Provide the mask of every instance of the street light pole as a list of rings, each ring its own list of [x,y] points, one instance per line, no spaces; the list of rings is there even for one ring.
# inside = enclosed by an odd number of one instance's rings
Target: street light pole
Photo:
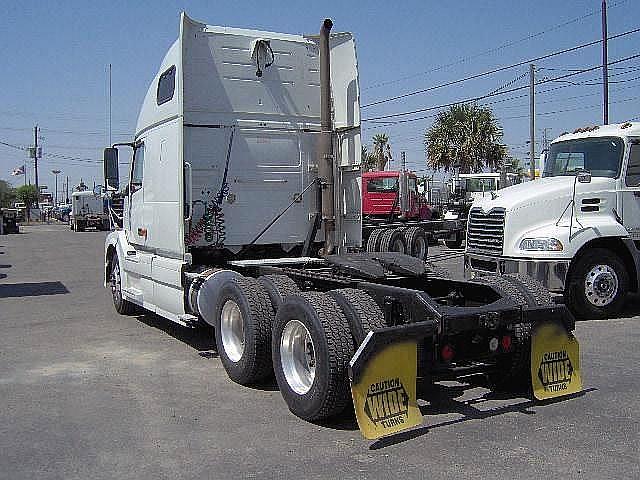
[[[58,199],[57,182],[58,174],[62,173],[61,172],[60,170],[52,170],[52,172],[55,176],[55,193],[54,206],[57,206],[58,204]]]

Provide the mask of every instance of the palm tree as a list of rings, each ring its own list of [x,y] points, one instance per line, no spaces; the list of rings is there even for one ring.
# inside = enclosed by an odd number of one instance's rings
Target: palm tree
[[[500,167],[507,153],[506,146],[500,143],[502,136],[502,130],[490,109],[486,107],[480,107],[474,104],[459,104],[451,107],[447,110],[439,113],[432,127],[425,132],[425,143],[428,165],[435,170],[442,169],[446,171],[457,169],[462,173],[479,172],[485,167],[496,169]]]
[[[362,145],[361,158],[361,169],[364,171],[370,171],[375,169],[376,163],[375,159],[372,154],[368,149],[367,145]]]
[[[385,134],[377,134],[373,136],[373,150],[372,155],[374,159],[377,170],[382,171],[384,170],[386,165],[392,158],[391,149],[389,143],[389,137]]]

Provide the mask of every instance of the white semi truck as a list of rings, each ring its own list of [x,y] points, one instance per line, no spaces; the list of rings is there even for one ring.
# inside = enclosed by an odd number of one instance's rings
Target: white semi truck
[[[95,192],[87,190],[73,192],[71,198],[72,202],[69,220],[71,230],[78,232],[82,232],[87,228],[95,228],[98,230],[109,230],[110,226],[108,213],[105,210],[105,200],[103,195],[94,193]]]
[[[497,191],[492,198],[479,198],[470,211],[464,266],[469,279],[488,274],[526,273],[539,280],[550,290],[564,295],[564,300],[580,318],[608,318],[621,310],[628,292],[638,291],[640,262],[640,123],[628,123],[588,127],[564,134],[553,141],[546,155],[542,179]]]
[[[539,399],[574,392],[580,388],[578,346],[570,334],[574,320],[565,307],[549,304],[547,291],[525,277],[496,277],[483,283],[446,280],[430,272],[423,261],[400,253],[362,253],[359,90],[354,38],[348,33],[330,34],[332,21],[324,20],[320,35],[303,36],[212,26],[194,21],[182,14],[179,39],[171,46],[150,86],[141,109],[133,142],[104,149],[105,189],[119,189],[118,147],[134,149],[125,189],[122,226],[107,236],[104,255],[105,286],[110,288],[116,310],[125,315],[141,307],[189,328],[206,322],[214,327],[219,358],[231,380],[249,386],[273,375],[290,410],[303,419],[317,420],[337,414],[353,399],[358,421],[365,436],[374,438],[417,425],[421,418],[417,404],[417,386],[442,378],[482,373],[503,384],[530,378]],[[558,349],[558,340],[571,357],[572,370],[552,378],[542,355]],[[531,363],[544,374],[530,376]]]

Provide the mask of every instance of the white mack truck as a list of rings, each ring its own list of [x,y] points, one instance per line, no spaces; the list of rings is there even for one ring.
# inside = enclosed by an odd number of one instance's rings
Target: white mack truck
[[[584,318],[607,318],[618,313],[624,304],[627,293],[638,291],[640,264],[640,123],[627,123],[583,128],[562,135],[553,141],[545,158],[545,166],[542,179],[497,191],[492,198],[479,199],[470,210],[465,258],[467,279],[489,274],[525,273],[537,279],[551,291],[564,295],[564,301],[577,316]]]
[[[205,25],[182,15],[178,40],[169,49],[144,99],[133,141],[104,149],[105,188],[110,192],[119,189],[118,148],[133,148],[132,160],[125,186],[122,225],[106,237],[104,260],[105,286],[109,286],[117,312],[130,315],[139,307],[190,328],[206,322],[214,327],[219,358],[232,381],[249,386],[274,375],[290,411],[309,422],[339,414],[352,399],[362,434],[373,439],[417,425],[422,419],[417,403],[418,390],[436,380],[481,373],[490,376],[496,384],[509,385],[528,379],[537,399],[557,396],[581,390],[578,347],[571,333],[574,319],[565,307],[552,304],[545,289],[527,277],[494,277],[481,283],[446,280],[430,271],[422,260],[398,253],[362,252],[359,93],[355,45],[351,33],[330,34],[331,20],[323,21],[320,35],[292,35]],[[549,354],[561,349],[570,355],[556,361],[573,366],[562,375],[550,375]],[[541,374],[531,376],[532,367]]]

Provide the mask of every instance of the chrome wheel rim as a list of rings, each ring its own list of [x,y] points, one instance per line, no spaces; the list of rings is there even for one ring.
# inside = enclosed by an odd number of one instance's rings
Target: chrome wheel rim
[[[308,330],[304,324],[298,320],[292,319],[286,324],[281,336],[280,349],[280,357],[282,369],[286,380],[288,384],[294,392],[300,395],[306,394],[312,387],[315,377],[316,362],[315,349],[312,338]]]
[[[244,321],[239,305],[234,300],[227,300],[222,307],[220,329],[222,343],[225,353],[230,360],[235,363],[239,361],[243,355],[245,344]]]
[[[414,256],[417,258],[424,260],[426,256],[426,251],[427,251],[425,238],[421,237],[418,237],[415,241],[415,249]]]
[[[618,277],[615,271],[611,266],[598,264],[592,267],[586,276],[584,285],[586,298],[592,305],[600,307],[609,305],[615,298],[618,292],[619,282]]]

